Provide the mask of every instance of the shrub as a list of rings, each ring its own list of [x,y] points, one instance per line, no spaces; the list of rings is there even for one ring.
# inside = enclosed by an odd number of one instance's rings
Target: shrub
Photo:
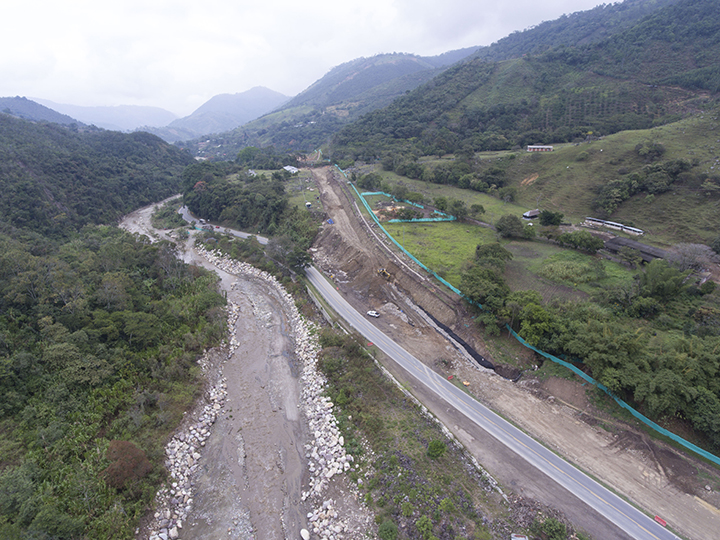
[[[428,449],[427,454],[431,459],[437,459],[441,457],[446,452],[447,448],[445,444],[441,441],[437,440],[434,440],[430,442]]]
[[[378,536],[383,540],[395,540],[398,536],[398,528],[396,524],[390,520],[385,520],[380,524],[378,532]]]
[[[153,469],[144,451],[131,442],[127,441],[119,441],[111,441],[107,451],[107,458],[112,462],[109,467],[105,470],[105,476],[107,484],[119,490],[123,489],[129,482],[135,481],[146,476]]]
[[[719,236],[715,237],[711,243],[710,246],[713,251],[718,254],[720,254],[720,234]]]
[[[566,526],[554,518],[547,518],[542,524],[541,529],[544,534],[547,535],[548,540],[565,540],[567,536]]]
[[[502,215],[496,223],[496,231],[503,237],[523,237],[523,224],[519,217],[512,215]]]

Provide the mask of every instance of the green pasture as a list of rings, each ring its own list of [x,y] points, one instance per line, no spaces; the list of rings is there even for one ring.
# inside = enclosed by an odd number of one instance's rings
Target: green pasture
[[[387,223],[383,224],[389,234],[409,252],[425,265],[452,284],[459,288],[462,273],[467,262],[473,258],[477,245],[495,241],[496,233],[491,229],[466,223],[447,222],[437,223]]]
[[[538,241],[503,241],[503,246],[513,254],[513,259],[507,263],[505,275],[511,290],[537,290],[547,300],[553,299],[578,300],[583,299],[600,288],[612,287],[632,279],[632,272],[621,265],[605,260],[600,257],[562,248],[556,245]],[[459,288],[461,283],[461,276],[469,261],[473,259],[476,246],[497,241],[496,233],[490,229],[466,223],[445,222],[441,223],[387,223],[383,225],[394,239],[422,263],[452,284]]]
[[[435,184],[400,176],[393,172],[381,171],[379,173],[385,181],[392,185],[401,183],[413,192],[421,193],[430,205],[437,197],[445,197],[449,199],[463,200],[468,208],[475,204],[481,204],[485,210],[485,214],[478,216],[479,221],[494,224],[502,215],[511,214],[520,216],[525,212],[536,207],[512,203],[505,203],[497,198],[486,194],[443,184]]]
[[[514,241],[503,245],[513,255],[513,259],[507,263],[505,275],[511,290],[538,290],[546,301],[552,299],[579,300],[601,288],[611,287],[632,279],[632,273],[623,266],[596,256],[562,248],[556,245],[543,242]]]

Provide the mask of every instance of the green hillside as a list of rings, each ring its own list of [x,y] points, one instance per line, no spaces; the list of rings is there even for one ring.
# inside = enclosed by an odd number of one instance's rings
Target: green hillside
[[[663,7],[676,3],[679,0],[627,0],[616,3],[602,4],[590,10],[569,14],[552,21],[545,21],[522,32],[514,32],[489,46],[481,48],[472,56],[490,61],[498,61],[530,55],[537,55],[560,46],[579,45],[586,45],[604,40],[635,25],[638,21]]]
[[[188,154],[147,133],[124,134],[117,132],[92,129],[79,131],[53,124],[28,122],[0,113],[0,174],[3,180],[3,189],[0,195],[0,216],[4,222],[16,227],[26,228],[57,237],[86,224],[114,223],[117,218],[131,210],[175,193],[179,190],[181,170],[194,160]]]
[[[333,140],[334,159],[362,159],[368,161],[390,153],[425,155],[505,149],[528,144],[568,142],[582,140],[589,134],[606,135],[629,129],[642,129],[675,121],[700,107],[699,103],[715,94],[720,87],[720,75],[716,60],[720,50],[720,17],[715,3],[709,0],[685,0],[658,9],[630,28],[590,45],[560,45],[538,55],[493,62],[477,58],[454,66],[386,108],[369,114],[341,131]]]
[[[181,171],[193,159],[151,135],[98,131],[78,132],[56,124],[37,124],[0,114],[0,298],[0,539],[131,538],[164,479],[164,441],[177,426],[200,390],[196,358],[206,348],[216,345],[224,336],[225,318],[214,275],[179,262],[171,244],[151,244],[111,226],[121,214],[179,191]]]

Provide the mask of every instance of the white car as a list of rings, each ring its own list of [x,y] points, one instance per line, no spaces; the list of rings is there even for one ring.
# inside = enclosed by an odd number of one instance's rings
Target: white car
[[[377,318],[381,315],[376,311],[372,310],[367,312],[367,315],[371,317]]]

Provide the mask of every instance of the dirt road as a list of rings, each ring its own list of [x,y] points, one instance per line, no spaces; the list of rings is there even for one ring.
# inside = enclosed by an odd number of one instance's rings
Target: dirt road
[[[335,224],[325,226],[314,247],[316,264],[335,278],[339,288],[349,302],[361,310],[374,309],[383,313],[377,324],[403,346],[435,370],[471,383],[468,388],[478,399],[506,417],[620,494],[633,501],[651,515],[661,515],[675,531],[693,540],[714,540],[720,527],[720,478],[716,470],[649,437],[632,426],[617,422],[593,406],[583,386],[578,382],[556,379],[543,383],[527,378],[517,385],[491,372],[479,370],[455,354],[445,341],[409,309],[408,301],[421,306],[454,331],[483,355],[492,358],[480,334],[458,301],[426,280],[419,281],[415,272],[407,272],[406,262],[396,258],[377,244],[378,233],[356,210],[341,175],[328,167],[312,170],[325,210]],[[490,473],[518,495],[529,496],[561,509],[571,521],[597,538],[624,538],[623,533],[577,500],[535,472],[533,468],[515,459],[514,454],[496,444],[454,411],[445,409],[442,403],[433,403],[430,396],[417,396],[448,426]],[[377,268],[389,268],[392,277],[388,281],[377,274]],[[528,356],[527,365],[534,360]]]

